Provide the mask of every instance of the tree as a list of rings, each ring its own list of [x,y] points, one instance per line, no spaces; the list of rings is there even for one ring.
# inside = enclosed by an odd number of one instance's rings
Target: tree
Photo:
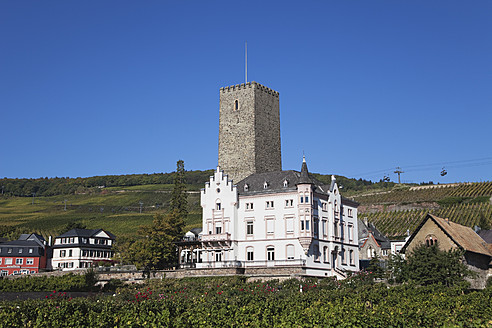
[[[142,269],[147,275],[153,270],[157,270],[176,265],[177,261],[177,254],[174,242],[180,239],[183,232],[184,222],[179,211],[176,209],[169,212],[164,216],[159,214],[155,215],[152,225],[141,227],[138,233],[141,238],[136,240],[129,240],[122,243],[119,247],[121,261],[125,263],[132,263],[136,265],[138,269]]]
[[[382,268],[382,264],[380,259],[378,255],[376,253],[370,260],[369,265],[367,269],[367,271],[371,272],[374,278],[383,278],[384,274],[384,269]]]
[[[471,275],[471,272],[462,261],[463,251],[453,249],[446,251],[440,250],[437,243],[429,247],[424,244],[420,244],[408,255],[404,269],[409,280],[421,285],[442,284],[448,286],[456,285],[464,281],[464,278]]]
[[[177,166],[176,173],[174,177],[174,185],[171,196],[170,207],[170,211],[178,210],[179,216],[180,214],[183,220],[188,214],[187,205],[188,207],[187,201],[186,186],[185,181],[185,177],[184,160],[177,160]]]

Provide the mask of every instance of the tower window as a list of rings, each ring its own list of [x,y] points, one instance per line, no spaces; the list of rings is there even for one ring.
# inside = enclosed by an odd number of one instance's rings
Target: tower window
[[[235,100],[234,106],[234,110],[236,110],[237,111],[239,107],[239,105],[238,100]]]

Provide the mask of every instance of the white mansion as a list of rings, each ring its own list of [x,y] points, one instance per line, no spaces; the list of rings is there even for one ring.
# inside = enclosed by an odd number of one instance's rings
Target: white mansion
[[[203,208],[203,230],[200,235],[201,245],[191,255],[189,250],[182,250],[182,262],[193,261],[196,268],[252,267],[283,268],[291,266],[301,268],[303,275],[316,276],[333,276],[344,277],[343,271],[359,271],[359,263],[357,229],[357,203],[341,197],[334,176],[330,185],[323,185],[309,176],[307,165],[304,159],[301,171],[281,171],[252,174],[238,183],[237,187],[219,167],[201,192],[201,204]]]

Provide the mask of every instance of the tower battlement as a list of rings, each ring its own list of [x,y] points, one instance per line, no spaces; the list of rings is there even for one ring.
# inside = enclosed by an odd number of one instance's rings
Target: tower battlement
[[[225,87],[221,87],[220,90],[221,93],[229,92],[248,88],[255,88],[278,98],[280,93],[263,85],[254,81],[250,81],[252,82],[243,83]]]

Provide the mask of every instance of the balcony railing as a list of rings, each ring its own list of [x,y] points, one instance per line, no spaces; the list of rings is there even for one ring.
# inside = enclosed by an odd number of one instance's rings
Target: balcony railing
[[[211,241],[229,241],[230,239],[230,233],[222,233],[220,234],[202,235],[202,239],[200,239],[204,242]]]
[[[278,260],[268,261],[264,260],[256,261],[239,261],[235,260],[223,261],[214,261],[198,263],[193,264],[198,268],[233,268],[272,267],[297,266],[305,266],[306,261],[301,259],[294,259],[290,260]],[[188,265],[183,263],[181,265],[182,269]]]

